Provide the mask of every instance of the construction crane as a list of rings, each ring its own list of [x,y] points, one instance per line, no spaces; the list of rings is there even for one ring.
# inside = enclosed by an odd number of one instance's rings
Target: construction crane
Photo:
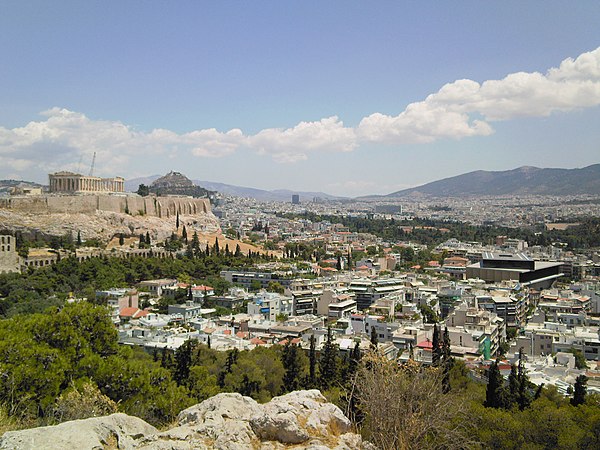
[[[93,157],[89,173],[89,176],[92,177],[93,175],[95,163],[96,156],[96,152],[94,152],[93,155]]]

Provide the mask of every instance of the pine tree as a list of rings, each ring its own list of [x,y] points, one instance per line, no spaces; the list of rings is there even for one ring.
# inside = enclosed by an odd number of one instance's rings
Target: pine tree
[[[571,398],[571,405],[576,406],[583,404],[585,400],[587,393],[587,387],[586,387],[588,379],[587,375],[581,374],[576,379],[574,387],[574,392],[572,400]]]
[[[440,365],[441,355],[440,338],[439,333],[439,329],[437,325],[438,324],[434,324],[433,332],[432,347],[432,366],[437,367]]]

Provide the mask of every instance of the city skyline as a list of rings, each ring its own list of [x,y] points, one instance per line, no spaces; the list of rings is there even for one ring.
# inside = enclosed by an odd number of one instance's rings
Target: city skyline
[[[463,1],[460,5],[401,5],[386,2],[376,11],[367,4],[305,2],[285,7],[277,2],[219,4],[184,2],[170,8],[158,3],[136,3],[16,2],[3,4],[0,19],[0,52],[5,55],[5,68],[0,77],[0,178],[18,178],[47,183],[47,173],[59,170],[87,172],[95,151],[97,175],[132,178],[179,171],[191,178],[266,189],[284,188],[301,191],[322,191],[336,195],[383,194],[475,170],[504,170],[524,166],[576,168],[598,163],[600,133],[600,49],[597,35],[600,7],[594,2],[581,2],[574,6],[548,1],[541,12],[539,5],[510,2],[495,6]]]

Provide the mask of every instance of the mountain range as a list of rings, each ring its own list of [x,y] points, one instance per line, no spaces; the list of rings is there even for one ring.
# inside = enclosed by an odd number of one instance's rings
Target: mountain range
[[[582,168],[572,169],[550,168],[542,168],[526,166],[504,171],[488,171],[480,170],[428,183],[417,187],[406,189],[389,194],[358,197],[362,199],[400,198],[408,196],[448,197],[509,195],[600,195],[600,163]],[[259,201],[291,201],[292,194],[298,194],[302,202],[312,201],[316,197],[326,200],[345,200],[349,198],[330,195],[322,192],[305,192],[282,189],[276,190],[267,190],[199,180],[191,180],[194,184],[210,191],[214,191],[233,196],[254,198]],[[162,175],[153,175],[125,181],[125,191],[135,192],[141,183],[148,186]],[[23,182],[14,180],[0,180],[0,195],[7,195],[9,189]],[[41,186],[34,183],[24,182],[32,185]]]
[[[542,168],[527,166],[505,171],[486,171],[480,170],[432,182],[416,187],[395,192],[382,197],[428,196],[437,197],[513,195],[576,195],[587,194],[600,195],[600,164],[596,164],[577,169]]]

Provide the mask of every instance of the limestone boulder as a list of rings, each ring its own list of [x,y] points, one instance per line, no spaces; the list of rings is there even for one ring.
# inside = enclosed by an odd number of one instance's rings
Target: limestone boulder
[[[177,425],[165,431],[160,432],[140,419],[122,414],[115,414],[105,417],[66,422],[60,425],[5,433],[0,440],[0,449],[91,449],[189,450],[194,449],[238,450],[243,449],[278,450],[289,449],[320,450],[331,449],[344,450],[375,449],[372,445],[363,441],[360,435],[353,433],[351,424],[338,407],[329,403],[318,390],[293,392],[273,399],[264,405],[248,397],[232,393],[219,394],[181,412],[177,420]]]
[[[7,432],[0,439],[0,450],[45,450],[68,449],[121,449],[125,450],[137,448],[137,444],[142,438],[158,433],[158,430],[141,419],[120,413],[108,416],[71,421],[54,426],[41,427],[25,430]]]

